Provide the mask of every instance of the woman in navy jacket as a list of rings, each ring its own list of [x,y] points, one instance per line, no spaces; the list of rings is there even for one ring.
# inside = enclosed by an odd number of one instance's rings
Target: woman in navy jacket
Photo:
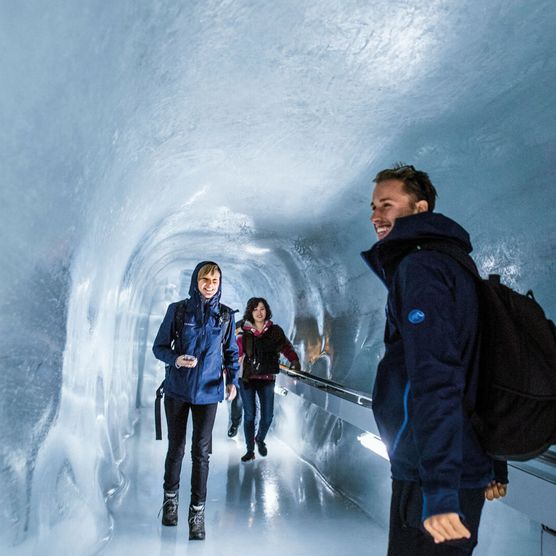
[[[232,312],[219,302],[221,295],[221,270],[215,262],[205,261],[197,265],[192,275],[188,299],[182,302],[170,304],[153,345],[154,356],[166,364],[166,373],[164,385],[164,402],[168,431],[168,449],[165,462],[163,514],[162,525],[177,525],[178,495],[188,416],[191,410],[193,424],[192,447],[191,499],[188,522],[191,539],[201,540],[205,538],[204,513],[213,428],[218,403],[224,399],[224,366],[226,370],[226,396],[232,400],[236,394],[238,365],[238,351],[234,333],[235,326]],[[183,323],[175,323],[177,314],[183,318]]]

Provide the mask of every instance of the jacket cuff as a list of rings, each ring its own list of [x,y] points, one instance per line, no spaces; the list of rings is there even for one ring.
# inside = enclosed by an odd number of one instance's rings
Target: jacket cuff
[[[238,378],[239,378],[238,374],[239,374],[237,371],[232,377],[230,372],[227,368],[225,371],[225,385],[227,386],[233,384],[238,388],[239,388]]]
[[[458,490],[446,489],[434,489],[436,490],[423,489],[423,497],[422,520],[423,521],[432,516],[435,515],[447,513],[456,513],[462,516],[460,507]]]
[[[504,484],[508,484],[509,480],[508,479],[508,466],[506,461],[493,460],[493,472],[495,481]]]

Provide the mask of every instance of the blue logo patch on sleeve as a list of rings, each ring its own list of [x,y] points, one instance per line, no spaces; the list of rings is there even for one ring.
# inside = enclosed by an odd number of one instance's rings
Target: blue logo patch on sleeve
[[[425,319],[425,313],[422,311],[418,309],[414,309],[409,312],[408,317],[409,322],[413,324],[417,324],[422,323]]]

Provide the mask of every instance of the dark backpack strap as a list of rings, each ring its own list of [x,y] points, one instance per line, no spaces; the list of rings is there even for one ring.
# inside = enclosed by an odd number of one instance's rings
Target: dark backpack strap
[[[163,397],[164,393],[164,380],[162,382],[156,391],[155,408],[155,426],[156,440],[162,440],[161,417],[161,401]]]
[[[426,250],[437,251],[448,255],[458,262],[472,274],[476,277],[480,279],[480,276],[476,264],[469,254],[456,244],[452,242],[444,240],[424,240],[417,243],[416,248],[418,250]]]
[[[181,341],[185,318],[185,314],[187,306],[187,300],[183,300],[178,303],[174,316],[173,327],[173,337],[175,349],[181,354]]]
[[[181,340],[183,328],[184,327],[185,315],[188,299],[179,302],[175,310],[171,333],[172,331],[173,346],[175,350],[181,353]],[[161,415],[161,401],[164,395],[164,380],[162,382],[156,391],[155,406],[155,430],[156,440],[162,440]]]

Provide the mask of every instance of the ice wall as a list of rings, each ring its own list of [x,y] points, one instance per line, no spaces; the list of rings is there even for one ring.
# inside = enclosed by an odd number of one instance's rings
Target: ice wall
[[[0,7],[0,113],[1,217],[2,229],[0,300],[1,405],[0,546],[18,547],[24,553],[37,545],[53,554],[70,541],[79,553],[96,549],[111,530],[104,498],[127,486],[118,469],[138,406],[153,395],[142,388],[145,351],[166,303],[178,296],[184,276],[200,258],[214,257],[224,268],[224,301],[239,308],[251,294],[268,296],[278,321],[291,332],[309,370],[369,391],[381,347],[385,291],[360,262],[359,252],[374,241],[368,221],[370,181],[377,170],[401,159],[427,170],[440,191],[439,210],[459,220],[473,236],[481,268],[501,271],[516,287],[532,288],[552,316],[556,315],[555,276],[555,189],[551,181],[555,141],[555,8],[550,1],[514,2],[387,1],[253,2],[245,0],[118,2],[4,2]],[[316,415],[304,439],[324,473],[341,482],[343,472],[337,456],[353,448],[351,436],[329,443],[335,425]],[[360,489],[371,480],[361,468]],[[73,539],[71,523],[81,524]]]

